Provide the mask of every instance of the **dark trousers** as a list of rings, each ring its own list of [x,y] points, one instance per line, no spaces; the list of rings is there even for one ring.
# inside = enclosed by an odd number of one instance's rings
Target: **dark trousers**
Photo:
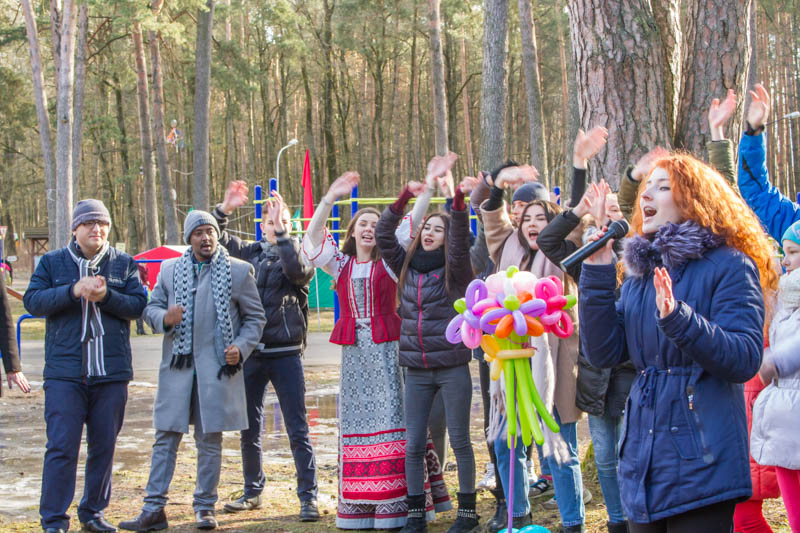
[[[245,484],[244,493],[245,497],[252,498],[262,493],[265,483],[262,461],[261,437],[263,429],[264,413],[263,400],[267,385],[271,382],[276,393],[289,439],[297,476],[297,496],[302,501],[316,499],[318,491],[315,458],[310,440],[305,401],[305,386],[302,361],[299,355],[276,358],[251,357],[244,363],[244,375],[246,391],[249,428],[241,433],[241,446],[244,480]]]
[[[709,532],[722,533],[728,533],[733,531],[733,518],[736,502],[728,500],[696,509],[651,523],[644,524],[629,522],[629,530],[633,533],[705,533]]]
[[[78,461],[83,427],[87,428],[86,436],[88,452],[85,467],[84,493],[78,508],[78,519],[83,523],[101,517],[109,502],[111,491],[111,478],[116,438],[122,426],[127,398],[127,381],[92,385],[70,381],[49,379],[44,382],[47,444],[44,459],[40,505],[41,524],[43,528],[69,528],[69,516],[67,512],[74,496]]]

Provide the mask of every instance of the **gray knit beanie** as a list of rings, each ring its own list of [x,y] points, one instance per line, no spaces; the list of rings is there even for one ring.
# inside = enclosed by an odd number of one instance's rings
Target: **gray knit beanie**
[[[517,188],[512,197],[512,202],[521,201],[527,203],[536,200],[542,200],[549,201],[550,197],[547,189],[541,184],[537,182],[529,182]]]
[[[184,242],[188,245],[192,232],[198,227],[204,225],[210,225],[214,227],[219,237],[220,232],[219,227],[215,218],[209,212],[198,210],[193,210],[186,216],[184,223]]]
[[[93,199],[85,199],[78,202],[73,210],[71,228],[72,232],[83,223],[96,220],[111,225],[111,220],[109,212],[101,200]]]

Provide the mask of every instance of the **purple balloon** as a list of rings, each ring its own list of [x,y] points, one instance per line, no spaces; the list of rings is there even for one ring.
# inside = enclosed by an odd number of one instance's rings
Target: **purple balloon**
[[[480,328],[485,332],[489,334],[493,334],[496,329],[496,325],[490,324],[491,321],[498,319],[510,313],[510,311],[504,308],[498,308],[484,313],[480,320]]]
[[[464,317],[460,314],[454,317],[449,323],[446,329],[445,335],[447,340],[452,344],[457,344],[461,342],[461,334],[460,329],[464,321]]]
[[[468,309],[463,312],[464,321],[475,329],[480,329],[480,319],[471,311]]]
[[[488,293],[488,289],[484,281],[479,279],[475,279],[468,285],[465,296],[465,301],[467,309],[471,309],[475,303],[487,297]]]
[[[540,315],[546,311],[547,305],[545,301],[538,298],[534,298],[520,305],[520,310],[521,312],[530,316],[535,317]]]
[[[494,306],[502,306],[497,301],[495,297],[487,297],[475,303],[471,308],[472,312],[478,315],[481,315],[485,309]]]
[[[525,319],[525,315],[519,310],[515,310],[512,314],[514,321],[514,330],[517,335],[521,336],[525,336],[527,333],[527,323]]]

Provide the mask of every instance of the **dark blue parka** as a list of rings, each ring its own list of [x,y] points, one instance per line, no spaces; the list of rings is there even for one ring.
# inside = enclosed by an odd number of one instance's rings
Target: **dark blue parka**
[[[24,305],[27,311],[35,316],[46,317],[44,378],[78,381],[88,380],[82,370],[81,320],[82,314],[81,301],[72,294],[72,288],[79,278],[79,270],[66,247],[46,253],[41,259],[34,272],[23,298]],[[88,378],[89,385],[108,382],[129,381],[133,378],[130,339],[130,321],[139,318],[146,304],[145,291],[139,279],[137,265],[132,257],[111,247],[107,255],[100,263],[98,273],[105,277],[107,286],[106,298],[98,304],[104,329],[103,346],[106,376]]]
[[[727,500],[745,501],[751,494],[747,424],[742,384],[757,373],[762,359],[764,306],[757,268],[748,256],[724,245],[711,248],[688,245],[681,224],[671,237],[656,238],[656,247],[638,256],[650,258],[634,268],[630,242],[626,249],[627,278],[615,303],[616,266],[583,264],[580,285],[580,317],[584,352],[593,366],[612,367],[630,358],[638,373],[629,395],[621,439],[618,476],[624,510],[632,522],[647,523]],[[655,303],[652,267],[663,263],[672,278],[676,309],[668,316],[661,319]],[[636,241],[648,243],[640,236]]]

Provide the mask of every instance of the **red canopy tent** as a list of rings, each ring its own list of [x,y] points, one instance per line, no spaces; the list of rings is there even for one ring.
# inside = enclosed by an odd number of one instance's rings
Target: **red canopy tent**
[[[189,246],[181,246],[165,245],[141,253],[133,257],[138,260],[164,260],[181,256]],[[147,263],[142,263],[147,269],[147,278],[149,291],[154,289],[161,266],[160,262]]]

